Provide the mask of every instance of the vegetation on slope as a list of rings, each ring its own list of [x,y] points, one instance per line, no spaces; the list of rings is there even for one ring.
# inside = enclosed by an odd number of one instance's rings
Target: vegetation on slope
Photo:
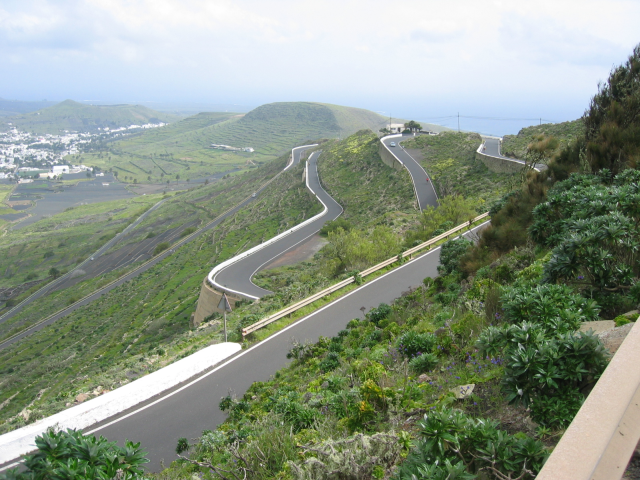
[[[140,125],[150,123],[167,123],[175,121],[179,118],[173,115],[156,111],[140,105],[107,105],[101,106],[81,104],[72,100],[66,100],[62,102],[35,112],[26,113],[5,119],[6,122],[10,122],[20,130],[40,134],[61,134],[65,131],[96,132],[100,128],[113,128],[124,127],[135,124]]]
[[[482,141],[481,137],[474,133],[443,132],[436,136],[421,135],[401,143],[408,149],[418,151],[412,153],[428,173],[436,188],[439,197],[444,197],[450,195],[460,195],[473,200],[479,205],[490,204],[515,186],[518,176],[511,174],[503,174],[491,172],[481,161],[476,159],[475,153]]]
[[[318,213],[322,206],[307,192],[302,180],[302,166],[298,166],[279,177],[247,207],[133,280],[113,290],[98,300],[0,352],[0,402],[5,402],[0,413],[0,431],[5,432],[70,406],[79,393],[99,394],[104,389],[110,390],[221,339],[220,322],[215,320],[197,330],[190,328],[190,316],[195,310],[202,280],[212,266]],[[199,187],[174,200],[208,208],[212,218],[253,192],[257,186],[284,168],[288,155],[255,171],[226,179],[213,185]],[[71,297],[79,298],[123,274],[117,270],[110,274],[78,284],[71,289],[57,292],[35,302],[11,320],[12,325],[26,325],[67,305]],[[180,205],[169,203],[167,211],[180,210]]]
[[[506,156],[519,159],[526,159],[528,152],[528,146],[541,137],[553,137],[557,139],[558,143],[552,154],[558,153],[569,144],[584,134],[584,123],[583,119],[579,119],[572,121],[564,122],[556,124],[544,124],[537,126],[526,127],[520,130],[517,135],[504,135],[501,147],[501,153]]]
[[[167,127],[144,132],[138,136],[120,141],[95,145],[96,153],[81,155],[77,161],[89,165],[97,165],[103,169],[116,168],[125,169],[127,173],[121,172],[140,183],[173,180],[178,176],[183,179],[200,177],[235,168],[244,168],[269,161],[286,152],[294,144],[309,143],[314,139],[349,135],[363,128],[375,128],[384,123],[384,118],[372,112],[360,109],[306,102],[286,102],[263,105],[244,115],[202,113]],[[254,153],[238,152],[227,152],[210,148],[211,143],[227,145],[238,148],[249,147],[256,149]]]
[[[183,438],[177,450],[189,455],[155,478],[167,480],[197,474],[205,478],[237,477],[294,479],[325,478],[469,478],[534,478],[550,448],[567,427],[606,366],[608,355],[597,336],[577,331],[581,324],[619,314],[640,304],[640,272],[637,259],[639,174],[637,167],[637,100],[640,45],[625,65],[614,70],[607,84],[601,87],[585,117],[586,133],[555,156],[548,170],[530,175],[524,187],[499,201],[492,209],[496,221],[476,246],[465,240],[451,241],[442,248],[440,277],[398,299],[392,307],[381,305],[363,319],[345,320],[347,328],[333,338],[323,338],[314,345],[293,345],[289,355],[294,362],[266,382],[256,382],[243,396],[222,398],[219,407],[230,414],[227,422],[214,431],[206,431],[194,444]]]
[[[322,145],[323,152],[318,162],[318,170],[323,186],[344,209],[343,218],[354,226],[363,227],[386,222],[392,217],[414,217],[416,212],[411,178],[405,170],[396,170],[383,163],[378,153],[379,139],[372,131],[362,130],[339,142],[329,142]]]
[[[0,239],[0,287],[9,287],[25,281],[47,278],[49,269],[54,267],[62,272],[73,267],[87,258],[160,199],[159,194],[126,200],[119,200],[69,208],[64,212],[53,217],[44,219],[24,229],[7,231]]]

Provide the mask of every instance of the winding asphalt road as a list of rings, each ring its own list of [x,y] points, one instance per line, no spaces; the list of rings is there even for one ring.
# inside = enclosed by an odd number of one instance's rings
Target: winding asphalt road
[[[381,140],[388,149],[407,169],[411,175],[417,200],[421,211],[427,206],[438,207],[438,198],[433,185],[424,169],[399,143],[403,141],[414,137],[411,135],[392,135],[383,138]],[[395,147],[391,146],[390,143],[396,143]]]
[[[308,161],[307,174],[307,186],[315,194],[317,198],[326,208],[323,214],[318,216],[315,220],[292,232],[277,241],[209,276],[210,283],[215,282],[216,288],[240,294],[253,299],[257,299],[272,292],[257,286],[251,280],[253,275],[266,265],[281,256],[313,235],[329,220],[334,220],[343,213],[343,209],[321,186],[317,170],[317,162],[320,152],[313,152]]]
[[[484,141],[485,149],[481,152],[490,156],[518,163],[524,166],[526,162],[522,160],[509,157],[503,156],[500,151],[500,139],[495,137],[483,137]],[[536,164],[534,167],[535,170],[539,171],[543,170],[547,168],[544,164]]]

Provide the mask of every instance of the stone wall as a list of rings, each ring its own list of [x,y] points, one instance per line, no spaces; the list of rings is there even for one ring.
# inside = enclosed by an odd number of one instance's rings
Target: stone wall
[[[379,144],[379,154],[383,162],[387,165],[393,168],[400,170],[404,168],[402,164],[389,152],[381,141]],[[395,147],[398,148],[400,147]]]
[[[480,160],[484,163],[487,168],[493,172],[500,173],[507,173],[511,174],[520,172],[525,165],[516,161],[512,161],[491,156],[481,153],[476,151],[476,159]]]
[[[196,310],[192,317],[192,326],[199,326],[206,318],[216,312],[223,313],[223,311],[217,307],[222,297],[222,293],[212,287],[208,282],[206,276],[203,281],[199,298]],[[227,292],[227,297],[233,309],[235,306],[235,302],[242,300],[243,298],[238,295]]]

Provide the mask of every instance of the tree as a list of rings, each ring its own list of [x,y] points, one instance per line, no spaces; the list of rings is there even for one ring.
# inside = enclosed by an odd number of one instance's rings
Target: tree
[[[411,132],[416,132],[420,131],[422,127],[421,126],[420,124],[412,120],[404,124],[405,128],[409,130]]]
[[[91,178],[91,173],[90,171],[86,171],[86,176],[87,178]]]
[[[385,135],[389,134],[390,132],[390,130],[388,128],[384,127],[379,130],[379,132]]]
[[[54,278],[55,279],[59,277],[61,272],[55,267],[51,267],[49,270],[48,274]]]

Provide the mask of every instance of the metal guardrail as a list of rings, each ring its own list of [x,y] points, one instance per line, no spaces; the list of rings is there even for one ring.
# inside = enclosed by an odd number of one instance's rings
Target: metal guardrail
[[[640,365],[638,361],[638,352],[640,352],[640,322],[636,321],[619,348],[536,478],[540,480],[617,480],[622,477],[640,437]]]
[[[350,284],[355,282],[355,276],[346,279],[308,297],[253,324],[242,329],[242,333],[243,337],[288,315]],[[395,263],[404,258],[411,258],[413,254],[430,247],[438,242],[471,226],[472,224],[489,216],[488,211],[454,228],[423,243],[405,251],[398,255],[386,260],[359,273],[359,277],[364,277]]]

